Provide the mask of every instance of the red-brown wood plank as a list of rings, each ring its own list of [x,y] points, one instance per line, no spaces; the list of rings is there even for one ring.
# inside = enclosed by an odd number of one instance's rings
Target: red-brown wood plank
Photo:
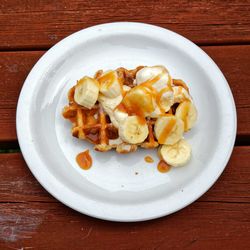
[[[16,140],[15,119],[16,106],[20,90],[28,73],[34,64],[44,52],[42,51],[28,51],[24,52],[0,52],[0,73],[1,77],[0,86],[0,143],[2,143]],[[238,115],[238,127],[237,134],[240,136],[250,136],[250,87],[250,76],[249,72],[250,64],[250,46],[246,45],[242,46],[208,46],[202,47],[215,61],[221,68],[226,77],[233,92],[236,103]]]
[[[70,1],[66,0],[60,1],[55,0],[53,1],[49,0],[39,1],[35,0],[23,1],[14,1],[2,0],[0,3],[0,49],[31,48],[47,48],[54,44],[66,36],[83,28],[102,23],[118,21],[127,21],[146,22],[168,28],[179,33],[200,44],[215,43],[250,43],[250,0],[236,0],[224,1],[218,0],[210,1],[204,0],[192,1],[186,0],[178,1],[174,0],[148,1],[117,0],[117,1],[108,0],[104,1],[100,0],[94,1],[89,0],[81,1]]]
[[[250,242],[249,234],[250,228],[250,171],[249,167],[250,147],[236,147],[226,170],[211,190],[196,202],[175,214],[152,221],[137,223],[115,223],[98,220],[78,213],[58,202],[44,191],[31,174],[23,160],[21,154],[0,154],[0,249],[103,249],[109,249],[113,246],[117,249],[232,249],[248,249]]]
[[[15,153],[11,154],[0,154],[0,202],[14,202],[12,201],[21,202],[33,201],[50,202],[56,202],[56,200],[45,191],[32,175],[24,161],[20,153]],[[244,147],[235,147],[231,158],[223,174],[218,181],[199,201],[205,202],[207,201],[230,202],[238,202],[245,203],[250,202],[250,170],[249,166],[250,156],[250,146]]]
[[[118,223],[103,221],[88,217],[72,210],[59,203],[50,203],[31,202],[27,203],[4,203],[0,204],[0,249],[72,249],[76,250],[81,249],[131,249],[217,249],[249,249],[250,211],[250,204],[234,203],[197,202],[182,210],[176,213],[166,217],[152,221],[137,223]]]
[[[0,73],[1,77],[0,86],[0,129],[0,142],[4,141],[11,141],[16,140],[16,109],[18,97],[22,87],[23,83],[29,72],[38,59],[42,56],[43,52],[37,51],[39,52],[0,52]]]
[[[238,121],[237,135],[240,135],[242,137],[246,135],[250,137],[250,76],[249,72],[250,66],[250,60],[248,59],[250,56],[250,46],[226,46],[216,47],[211,46],[207,47],[202,47],[214,60],[218,65],[227,79],[231,89],[234,97],[237,110],[237,123]]]

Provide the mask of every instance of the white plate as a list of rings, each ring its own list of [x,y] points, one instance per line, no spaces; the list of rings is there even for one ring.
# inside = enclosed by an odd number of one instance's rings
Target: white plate
[[[233,148],[236,132],[236,114],[234,102],[230,89],[222,73],[209,56],[193,43],[178,34],[162,28],[146,24],[121,22],[100,25],[79,31],[61,41],[53,47],[39,60],[31,71],[25,82],[20,95],[17,110],[17,131],[20,146],[25,159],[31,171],[44,188],[59,200],[68,206],[82,213],[99,218],[116,221],[139,221],[151,219],[170,214],[186,206],[198,198],[212,186],[222,172],[228,161]],[[192,146],[193,155],[189,164],[184,167],[173,169],[165,174],[159,173],[156,168],[157,159],[156,152],[151,150],[141,150],[128,155],[119,155],[114,152],[100,153],[93,150],[91,144],[71,137],[71,123],[61,117],[61,110],[67,103],[67,91],[80,78],[85,75],[92,75],[99,69],[114,69],[121,66],[128,68],[133,68],[139,65],[165,65],[174,78],[180,78],[187,82],[190,87],[193,98],[198,110],[198,121],[195,127],[185,136]],[[90,149],[93,160],[93,167],[87,171],[80,169],[75,162],[75,155],[86,149]],[[149,154],[153,156],[155,164],[144,163],[144,156]]]

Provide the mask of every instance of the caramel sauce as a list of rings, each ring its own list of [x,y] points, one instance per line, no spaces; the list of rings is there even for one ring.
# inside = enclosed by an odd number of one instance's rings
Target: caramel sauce
[[[112,71],[102,76],[98,77],[98,80],[100,84],[106,84],[107,88],[110,88],[113,83],[114,83],[116,79],[115,79],[116,77],[117,76],[117,81],[118,81],[120,88],[122,96],[125,96],[126,92],[123,89],[123,84],[122,79],[118,77],[116,71]]]
[[[176,120],[175,119],[171,119],[168,123],[164,128],[162,132],[159,137],[158,141],[160,144],[164,144],[165,140],[166,140],[173,128],[176,124]]]
[[[141,124],[145,124],[146,123],[145,114],[150,113],[154,111],[153,99],[155,99],[159,107],[162,114],[165,114],[165,111],[161,104],[161,98],[164,93],[170,90],[170,87],[166,84],[167,87],[159,93],[157,91],[152,85],[158,81],[161,77],[162,73],[153,78],[144,82],[137,86],[132,89],[132,91],[139,91],[144,92],[143,96],[143,98],[141,94],[138,94],[138,98],[135,98],[136,94],[134,95],[130,92],[129,91],[127,95],[125,95],[123,101],[116,107],[122,112],[128,113],[128,115],[135,115],[139,118],[138,119]],[[130,98],[130,93],[132,97],[134,98]],[[148,97],[149,99],[146,98]]]
[[[92,166],[92,159],[89,153],[89,150],[87,150],[85,151],[80,153],[76,156],[76,160],[78,164],[82,169],[87,170]]]
[[[69,102],[74,102],[74,96],[75,90],[75,86],[74,86],[71,88],[70,89],[68,93],[68,98]]]
[[[141,109],[144,113],[148,112],[152,112],[154,108],[153,106],[152,99],[152,95],[150,90],[144,86],[139,85],[135,87],[125,96],[123,102],[127,107],[132,106],[131,108],[135,110],[137,109]]]
[[[122,79],[118,77],[118,80],[120,87],[122,97],[124,97],[126,94],[126,92],[123,88],[123,80]]]
[[[187,90],[189,94],[189,89],[185,82],[183,80],[179,79],[173,79],[173,84],[176,86],[180,86]]]
[[[165,113],[158,115],[161,117],[169,116],[173,116],[172,112],[171,114],[172,111],[167,112],[169,113]]]
[[[168,92],[169,90],[170,92],[170,88],[169,87],[165,87],[167,88],[163,88],[157,95],[156,98],[156,102],[161,112],[161,113],[165,113],[165,109],[163,107],[161,103],[161,99],[164,93]]]
[[[121,102],[116,108],[120,111],[126,113],[127,111],[127,110],[124,104]]]
[[[164,173],[168,172],[171,168],[172,167],[168,165],[165,161],[161,160],[160,160],[157,166],[158,171],[162,173]]]
[[[153,87],[153,84],[157,82],[160,78],[162,75],[162,73],[158,75],[150,80],[147,81],[140,84],[140,86],[144,86],[150,90],[151,92],[151,96],[155,99],[158,106],[162,114],[166,113],[165,112],[165,109],[163,107],[161,103],[161,99],[163,94],[168,91],[171,91],[172,89],[171,82],[172,80],[170,76],[168,82],[166,84],[166,88],[162,89],[158,94],[157,90]]]
[[[185,105],[183,106],[182,119],[184,123],[184,130],[187,131],[187,122],[188,114],[190,106],[190,102],[186,102],[181,105]]]
[[[138,119],[141,124],[145,124],[146,123],[145,114],[153,112],[154,109],[150,91],[143,86],[137,86],[131,91],[138,91],[138,99],[136,93],[132,93],[130,92],[126,95],[125,96],[122,102],[117,107],[121,112],[125,112],[129,115],[135,115],[139,118]],[[140,91],[144,92],[143,93],[143,94],[139,92]],[[142,104],[146,103],[145,104],[145,105]]]
[[[149,163],[153,163],[154,161],[151,156],[147,156],[144,158],[145,162]]]
[[[171,76],[170,75],[169,73],[168,77],[169,75],[169,79],[167,84],[170,90],[173,91],[172,83],[173,81]]]
[[[98,78],[99,83],[102,84],[106,84],[107,86],[107,88],[111,87],[111,86],[113,83],[115,79],[114,72],[112,71]]]
[[[86,132],[85,136],[87,137],[85,138],[94,144],[98,144],[100,140],[99,138],[99,134],[98,131],[96,131],[92,129],[92,131],[90,132]]]
[[[145,86],[145,84],[149,85],[153,85],[155,83],[159,80],[160,80],[160,78],[162,75],[162,73],[158,75],[153,78],[142,83],[140,85],[144,84]]]
[[[135,112],[135,114],[137,117],[139,123],[143,125],[144,124],[146,124],[146,120],[144,116],[145,115],[139,112]]]
[[[147,82],[141,84],[138,86],[144,87],[147,92],[153,97],[156,97],[157,96],[157,92],[155,88],[150,84]],[[149,91],[147,91],[148,88]]]
[[[179,86],[177,91],[177,95],[181,95],[182,93],[182,88],[183,87]]]

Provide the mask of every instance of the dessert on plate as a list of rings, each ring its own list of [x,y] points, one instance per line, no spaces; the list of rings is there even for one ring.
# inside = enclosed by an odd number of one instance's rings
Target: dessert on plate
[[[72,124],[72,135],[80,139],[87,140],[93,144],[95,150],[105,152],[114,149],[119,153],[126,153],[135,152],[138,147],[149,149],[158,148],[158,154],[161,160],[160,165],[167,165],[176,167],[185,165],[189,160],[191,156],[191,148],[187,141],[183,138],[184,133],[190,130],[194,125],[197,119],[197,111],[192,99],[188,86],[182,80],[176,79],[172,79],[167,69],[163,66],[140,66],[134,69],[130,70],[123,68],[105,71],[99,69],[93,77],[86,76],[77,81],[76,85],[71,88],[68,93],[69,104],[64,108],[62,113],[64,118],[68,119]]]

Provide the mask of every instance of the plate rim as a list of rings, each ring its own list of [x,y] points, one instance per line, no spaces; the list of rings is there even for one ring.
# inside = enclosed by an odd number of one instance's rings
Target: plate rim
[[[45,189],[48,192],[58,200],[67,206],[81,213],[97,218],[105,220],[125,222],[142,221],[149,220],[165,216],[175,212],[187,206],[199,198],[210,189],[212,185],[216,182],[224,170],[233,150],[237,128],[237,117],[235,104],[231,90],[228,83],[220,69],[216,64],[202,49],[186,38],[170,30],[153,25],[144,23],[130,22],[114,22],[110,23],[101,24],[83,29],[68,36],[60,41],[52,47],[38,60],[29,73],[22,87],[18,100],[16,115],[16,124],[17,136],[21,151],[27,165],[34,176],[37,180]],[[39,163],[40,167],[44,164],[37,153],[32,148],[32,141],[27,141],[24,135],[27,131],[29,124],[29,120],[28,116],[23,116],[24,108],[29,105],[25,98],[27,95],[28,86],[32,79],[36,74],[43,62],[49,55],[54,53],[61,47],[67,45],[68,41],[73,40],[77,37],[90,32],[96,32],[101,30],[105,33],[105,29],[113,28],[115,33],[120,27],[124,28],[139,29],[148,29],[161,32],[165,32],[170,36],[174,37],[205,56],[208,63],[216,69],[218,75],[224,83],[229,93],[232,114],[233,114],[231,122],[233,126],[231,130],[232,134],[222,165],[218,166],[218,170],[213,178],[207,182],[206,188],[192,196],[192,198],[178,206],[174,209],[152,215],[148,215],[142,212],[141,217],[133,217],[131,214],[122,218],[116,215],[99,214],[94,212],[92,213],[85,209],[79,208],[75,203],[73,204],[70,198],[63,197],[57,189],[51,189],[53,185],[46,182],[43,171],[47,172],[47,179],[49,177],[55,181],[59,181],[45,168],[34,167],[37,165],[37,160],[42,161]],[[34,155],[29,152],[32,150]],[[28,114],[28,110],[24,111]],[[19,117],[23,119],[20,121]]]

